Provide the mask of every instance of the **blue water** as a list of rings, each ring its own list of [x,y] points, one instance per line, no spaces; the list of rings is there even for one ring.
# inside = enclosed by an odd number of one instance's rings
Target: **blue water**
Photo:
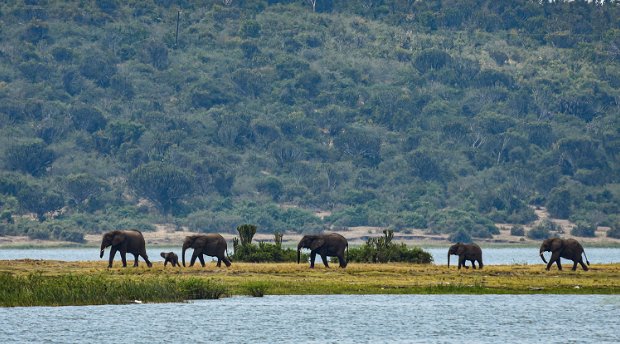
[[[57,248],[35,249],[0,249],[0,260],[29,259],[37,259],[71,261],[98,261],[107,262],[109,255],[109,249],[107,249],[104,257],[99,259],[99,248]],[[537,247],[501,248],[483,248],[483,261],[485,265],[530,264],[542,264]],[[620,248],[586,248],[586,254],[591,264],[614,263],[620,263]],[[447,255],[448,245],[444,248],[424,248],[433,255],[435,264],[442,265],[447,264]],[[150,260],[155,262],[164,261],[158,254],[163,251],[172,251],[178,254],[180,260],[181,250],[178,246],[167,248],[154,248],[147,251]],[[451,256],[451,264],[458,264],[458,256]],[[128,265],[133,263],[133,255],[127,255]],[[116,262],[120,263],[120,254],[116,253]],[[191,250],[185,254],[188,260],[191,256]],[[549,258],[551,253],[547,252],[545,257]],[[320,263],[320,257],[317,257],[316,261]],[[141,265],[144,260],[140,259]],[[205,257],[208,261],[210,257]]]
[[[620,296],[559,295],[335,295],[331,296],[269,296],[262,298],[238,297],[184,303],[65,307],[0,308],[0,343],[191,343],[397,343],[620,343]],[[126,339],[116,341],[119,335]]]

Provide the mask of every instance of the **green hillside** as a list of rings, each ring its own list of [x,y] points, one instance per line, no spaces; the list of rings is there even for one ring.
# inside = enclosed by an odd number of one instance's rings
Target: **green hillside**
[[[0,235],[26,234],[30,237],[80,241],[84,232],[92,233],[128,226],[149,230],[154,223],[171,223],[199,231],[231,232],[241,223],[256,223],[260,231],[316,231],[328,226],[388,226],[398,231],[417,227],[433,232],[488,237],[497,232],[493,222],[525,224],[535,220],[533,206],[546,206],[552,216],[588,225],[620,226],[620,8],[616,2],[597,3],[480,0],[410,1],[317,0],[315,11],[307,1],[98,0],[94,1],[15,0],[0,3]],[[322,220],[313,214],[319,210],[333,213]]]

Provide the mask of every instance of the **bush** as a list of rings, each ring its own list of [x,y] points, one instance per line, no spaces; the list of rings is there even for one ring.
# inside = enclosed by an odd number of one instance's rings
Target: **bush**
[[[612,238],[620,239],[620,224],[617,224],[613,226],[607,231],[606,236]]]
[[[472,241],[471,235],[462,229],[459,229],[457,232],[453,233],[449,236],[449,241],[455,243],[459,242],[464,243],[471,243]]]
[[[376,238],[369,238],[363,246],[358,248],[349,248],[347,259],[350,262],[378,263],[399,262],[405,262],[419,264],[426,264],[431,263],[433,259],[431,254],[418,247],[408,248],[404,243],[398,244],[392,243],[393,235],[393,230],[383,230],[384,236]]]
[[[281,245],[283,235],[280,233],[275,233],[274,244],[259,242],[258,245],[251,243],[253,235],[256,231],[257,226],[247,224],[237,227],[241,240],[235,237],[233,241],[234,254],[230,258],[235,261],[252,262],[256,263],[265,262],[295,262],[297,259],[297,252],[293,249],[283,249]],[[307,253],[302,259],[308,260]]]
[[[550,233],[549,229],[544,226],[540,225],[538,225],[527,232],[527,237],[531,239],[537,240],[544,239],[551,237],[551,233]]]
[[[512,226],[510,230],[510,235],[515,236],[523,236],[525,235],[525,231],[523,227],[521,226]]]
[[[594,237],[596,236],[595,231],[596,233],[597,226],[593,225],[583,222],[579,222],[574,228],[572,228],[570,233],[575,236],[582,237]]]
[[[234,253],[231,257],[231,260],[236,261],[260,263],[263,262],[296,262],[297,258],[296,250],[288,248],[284,250],[280,245],[262,242],[257,243],[259,244],[238,245],[234,245]],[[302,256],[301,260],[308,260],[308,254]]]

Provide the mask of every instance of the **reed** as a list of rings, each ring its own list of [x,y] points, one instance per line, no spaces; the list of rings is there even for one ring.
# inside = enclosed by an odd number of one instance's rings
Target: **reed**
[[[483,270],[462,270],[427,264],[420,265],[400,263],[382,264],[350,264],[346,269],[317,267],[311,270],[306,264],[278,263],[253,264],[236,262],[229,268],[218,268],[212,263],[203,268],[198,265],[191,268],[177,269],[164,269],[160,262],[150,269],[143,266],[106,269],[106,262],[72,262],[25,260],[0,261],[0,306],[45,306],[103,304],[119,304],[135,302],[179,302],[195,299],[215,299],[226,296],[247,295],[259,297],[265,295],[355,294],[620,294],[620,264],[593,265],[590,271],[545,271],[544,265],[485,266]]]

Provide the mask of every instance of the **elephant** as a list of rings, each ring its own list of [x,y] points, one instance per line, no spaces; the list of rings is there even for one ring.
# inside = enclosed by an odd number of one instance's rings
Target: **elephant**
[[[193,248],[193,254],[190,263],[190,267],[194,265],[196,258],[200,260],[202,267],[205,267],[205,263],[203,255],[213,256],[218,258],[217,267],[221,267],[221,263],[223,260],[227,267],[231,266],[231,262],[227,257],[227,244],[224,238],[219,234],[202,234],[198,235],[192,235],[185,238],[182,248],[182,263],[185,268],[185,252],[187,248]]]
[[[146,251],[144,238],[141,232],[137,230],[114,230],[104,234],[102,240],[100,252],[100,258],[103,257],[105,248],[111,245],[108,268],[112,267],[114,257],[117,251],[120,251],[123,267],[127,267],[126,258],[126,253],[128,252],[134,255],[135,260],[134,263],[134,267],[138,267],[138,257],[141,256],[150,268],[152,264],[149,260]]]
[[[460,242],[451,246],[448,251],[448,268],[450,265],[450,255],[458,255],[459,257],[458,269],[461,269],[461,266],[468,268],[465,264],[467,260],[471,261],[473,269],[476,269],[475,261],[477,261],[480,269],[482,269],[484,265],[482,261],[482,251],[480,247],[476,244],[464,244]]]
[[[341,268],[346,268],[347,262],[344,256],[345,249],[346,247],[348,257],[348,242],[342,235],[335,233],[329,233],[331,234],[308,235],[304,235],[300,241],[297,248],[297,263],[300,264],[300,250],[303,248],[308,248],[311,250],[310,257],[310,268],[314,268],[315,259],[318,253],[321,257],[326,268],[329,267],[328,263],[327,256],[334,256],[338,257],[339,263]]]
[[[178,262],[178,255],[173,252],[161,252],[160,254],[163,259],[164,257],[164,267],[170,262],[173,267],[180,267],[180,265]]]
[[[576,271],[578,262],[582,266],[583,270],[587,272],[588,268],[583,262],[582,255],[585,257],[587,265],[590,265],[582,245],[576,239],[549,238],[542,242],[539,253],[542,260],[547,263],[546,270],[549,270],[553,263],[556,262],[559,270],[562,270],[560,258],[568,259],[573,261],[572,271]],[[549,250],[552,254],[548,264],[542,252],[548,251]]]

